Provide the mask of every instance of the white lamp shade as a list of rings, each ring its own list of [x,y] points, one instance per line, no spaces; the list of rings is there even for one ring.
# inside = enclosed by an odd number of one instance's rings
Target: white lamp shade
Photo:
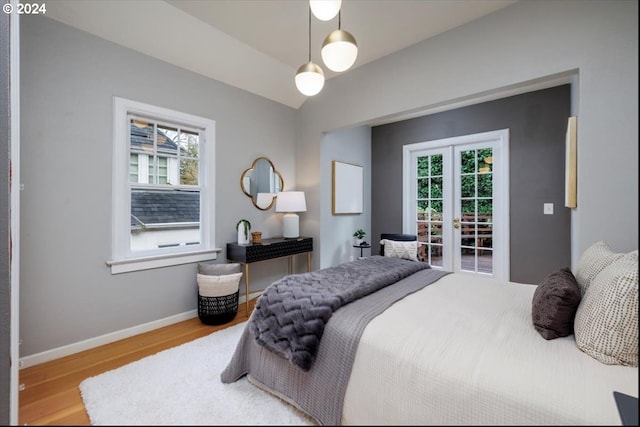
[[[309,4],[312,12],[314,16],[318,19],[322,21],[327,21],[333,19],[338,13],[340,9],[342,0],[310,0]]]
[[[276,201],[276,212],[306,212],[306,203],[305,196],[303,191],[285,191],[277,193]]]
[[[312,62],[308,62],[300,67],[297,71],[295,78],[295,83],[298,90],[303,94],[307,96],[314,96],[322,90],[325,80],[324,74],[321,68]]]
[[[324,64],[331,70],[337,72],[341,72],[350,68],[355,62],[358,51],[357,44],[354,37],[346,31],[342,30],[335,30],[327,36],[322,45],[321,54]]]

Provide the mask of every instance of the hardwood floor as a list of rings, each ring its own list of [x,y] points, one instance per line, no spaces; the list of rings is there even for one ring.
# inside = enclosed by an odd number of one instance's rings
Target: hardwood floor
[[[247,320],[245,304],[240,303],[236,317],[232,321],[224,325],[216,326],[204,325],[197,317],[192,319],[62,358],[20,370],[19,379],[24,388],[19,395],[19,404],[18,425],[91,425],[83,404],[78,386],[85,379],[119,367],[169,348],[177,346]],[[249,302],[249,312],[253,309],[255,298]]]

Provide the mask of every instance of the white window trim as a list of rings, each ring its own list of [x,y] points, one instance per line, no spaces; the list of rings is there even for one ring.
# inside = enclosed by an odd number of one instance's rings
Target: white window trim
[[[112,237],[111,260],[106,262],[113,274],[156,268],[215,259],[221,250],[215,246],[215,121],[210,119],[147,104],[118,97],[113,97],[113,112],[114,132],[112,176],[113,187],[112,192]],[[187,126],[203,129],[204,141],[200,148],[200,157],[206,166],[200,168],[201,192],[201,218],[200,225],[202,241],[199,245],[187,246],[160,251],[156,254],[149,254],[138,256],[131,253],[130,246],[130,200],[128,188],[129,144],[128,145],[129,131],[128,114],[135,114],[183,124]]]

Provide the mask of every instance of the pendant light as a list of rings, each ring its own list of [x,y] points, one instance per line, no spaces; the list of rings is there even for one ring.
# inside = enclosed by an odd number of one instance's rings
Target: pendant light
[[[338,30],[335,30],[326,37],[322,45],[321,54],[324,64],[331,70],[337,72],[341,72],[350,68],[354,63],[356,59],[358,51],[356,40],[350,33],[341,29],[341,12],[338,12],[339,21]]]
[[[328,21],[334,18],[338,13],[341,7],[342,0],[310,0],[309,2],[311,10],[316,18],[322,21]]]
[[[297,89],[303,94],[307,96],[314,96],[322,90],[325,80],[324,74],[321,68],[316,64],[311,61],[311,9],[309,6],[309,62],[300,66],[296,73],[295,82]]]

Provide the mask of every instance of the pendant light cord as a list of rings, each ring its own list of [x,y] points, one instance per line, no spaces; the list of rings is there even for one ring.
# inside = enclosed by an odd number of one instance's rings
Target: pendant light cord
[[[338,15],[338,30],[342,29],[341,28],[341,10],[339,10]]]
[[[308,52],[309,62],[311,62],[311,8],[309,5],[309,24],[308,43]]]

